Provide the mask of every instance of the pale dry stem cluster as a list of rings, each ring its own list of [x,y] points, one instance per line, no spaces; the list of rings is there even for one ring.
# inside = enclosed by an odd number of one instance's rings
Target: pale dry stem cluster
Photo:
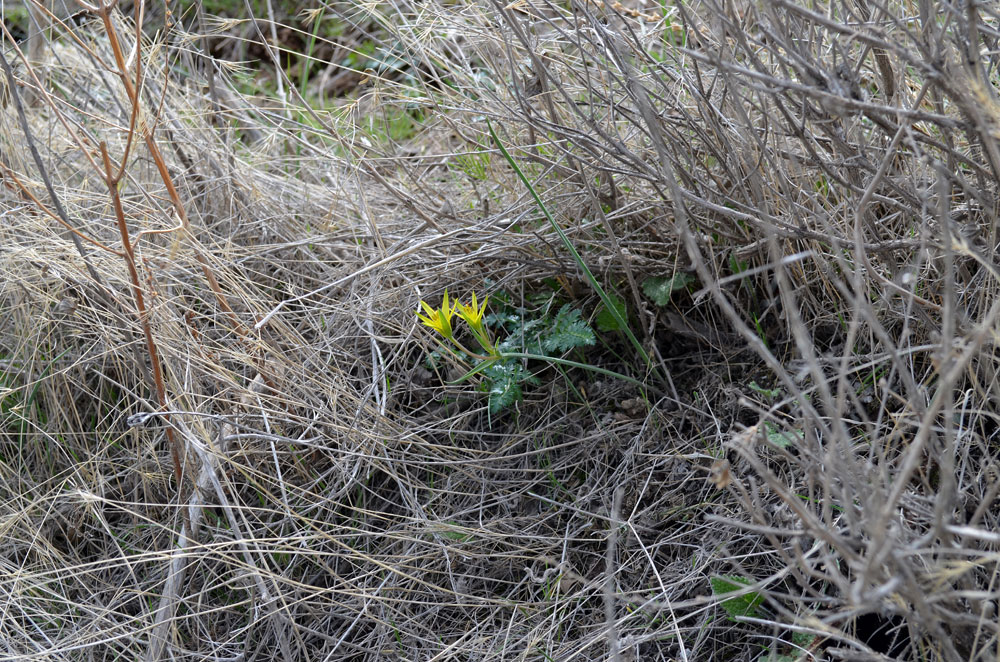
[[[212,18],[199,6],[168,18],[152,6],[137,33],[138,5],[97,7],[47,29],[40,54],[24,54],[6,34],[0,152],[0,659],[600,660],[997,660],[1000,555],[997,342],[1000,17],[984,3],[729,3],[431,2],[320,3],[312,16],[346,25],[329,61],[314,64],[322,89],[358,88],[320,105],[317,89],[293,79],[275,15]],[[594,317],[598,301],[487,135],[488,117],[595,275],[620,295],[643,346],[670,381],[669,397],[650,397],[626,382],[534,365],[543,381],[514,412],[489,417],[483,394],[453,380],[469,368],[452,359],[427,363],[433,343],[413,316],[419,301],[478,291],[532,310],[569,302]],[[644,380],[647,367],[610,331],[603,346],[579,359]],[[240,66],[208,55],[219,36],[265,49],[252,96]],[[709,580],[736,576],[759,605],[733,619]],[[697,284],[658,308],[642,287],[649,277],[693,274]],[[337,63],[364,44],[384,55],[381,65],[354,72]],[[389,124],[402,113],[418,120],[415,133],[394,136]]]

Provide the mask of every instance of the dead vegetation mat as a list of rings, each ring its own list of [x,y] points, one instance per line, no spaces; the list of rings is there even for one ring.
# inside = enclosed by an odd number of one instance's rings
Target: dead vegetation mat
[[[998,248],[998,16],[988,3],[798,3],[438,2],[321,3],[288,26],[263,13],[220,16],[196,2],[136,31],[142,4],[83,11],[20,45],[4,37],[0,157],[0,660],[99,660],[996,660],[1000,491],[997,429]],[[445,289],[464,300],[474,291],[532,316],[570,304],[597,331],[598,343],[571,358],[630,376],[644,388],[591,371],[532,362],[538,382],[513,406],[491,413],[476,378],[455,384],[471,363],[444,356],[414,314],[421,299],[437,306]],[[616,296],[650,363],[602,315],[595,290],[489,136],[488,121],[597,279]],[[259,64],[223,58],[235,53],[261,53]]]

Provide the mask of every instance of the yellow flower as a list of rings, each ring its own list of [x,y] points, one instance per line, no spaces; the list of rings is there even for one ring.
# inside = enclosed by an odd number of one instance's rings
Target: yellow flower
[[[471,304],[467,305],[459,302],[456,307],[457,314],[463,319],[474,329],[482,328],[482,321],[488,300],[488,295],[484,300],[481,306],[477,306],[477,298],[474,291],[471,296]]]
[[[470,329],[480,345],[488,354],[492,355],[496,353],[496,349],[490,339],[488,331],[483,322],[483,318],[488,300],[488,295],[484,300],[481,306],[478,304],[476,294],[473,292],[471,296],[471,304],[467,305],[459,302],[456,307],[457,314],[469,325]]]
[[[420,300],[420,304],[428,316],[421,315],[418,311],[416,314],[422,323],[441,334],[445,339],[453,339],[454,332],[451,325],[451,320],[456,311],[449,303],[447,290],[445,290],[441,308],[435,309],[425,302]]]

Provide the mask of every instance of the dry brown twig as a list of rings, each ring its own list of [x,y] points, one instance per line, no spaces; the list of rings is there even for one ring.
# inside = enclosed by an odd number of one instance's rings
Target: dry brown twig
[[[988,90],[969,87],[995,71],[993,8],[889,2],[867,12],[839,4],[817,10],[792,3],[677,3],[655,8],[590,2],[457,5],[433,0],[419,5],[328,3],[312,16],[342,20],[343,39],[316,32],[336,71],[351,54],[372,85],[321,107],[290,43],[262,44],[248,17],[228,19],[226,35],[168,34],[130,58],[132,31],[118,9],[76,25],[56,23],[44,77],[13,57],[12,77],[39,90],[23,121],[3,113],[5,223],[0,226],[0,368],[5,373],[0,408],[0,594],[5,645],[24,660],[82,656],[316,657],[482,659],[758,659],[762,642],[776,656],[830,657],[884,654],[862,631],[862,617],[873,615],[910,634],[910,652],[938,662],[995,657],[996,466],[996,316],[994,114]],[[480,394],[430,370],[412,315],[418,299],[484,290],[487,277],[527,312],[571,302],[589,316],[598,312],[510,172],[485,139],[480,117],[489,116],[598,278],[616,288],[677,385],[677,396],[660,407],[612,380],[545,372],[515,414],[488,417]],[[140,428],[115,429],[121,414],[142,399],[146,322],[157,346],[168,403],[169,425],[187,445],[193,492],[179,500]],[[199,77],[206,54],[252,48],[275,55],[286,97],[281,103],[247,76],[229,101]],[[762,596],[756,615],[729,620],[708,579],[721,574],[747,579],[743,597]],[[643,284],[677,274],[699,281],[657,307]],[[79,234],[110,302],[93,297],[66,226]],[[629,371],[633,361],[610,334],[588,359]],[[421,120],[414,136],[377,135],[397,109]],[[277,14],[259,32],[294,41],[317,24],[276,26]],[[22,134],[34,136],[45,171],[18,161]],[[142,288],[145,316],[134,311],[131,262]],[[972,72],[961,57],[977,39],[980,59]],[[753,444],[729,435],[754,424]],[[126,220],[128,239],[103,219]],[[271,385],[257,368],[265,350]],[[716,464],[719,491],[704,479]]]

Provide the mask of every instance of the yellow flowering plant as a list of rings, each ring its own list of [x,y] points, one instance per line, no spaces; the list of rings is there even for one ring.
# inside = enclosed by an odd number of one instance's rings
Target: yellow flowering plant
[[[486,360],[499,358],[497,351],[490,339],[489,333],[483,320],[488,297],[480,305],[474,292],[471,297],[471,304],[465,304],[458,301],[450,302],[447,289],[443,294],[441,308],[435,308],[421,299],[420,304],[426,315],[417,312],[417,316],[424,325],[434,330],[464,353],[475,358]],[[464,347],[455,336],[455,331],[450,320],[456,315],[465,321],[476,340],[486,352],[486,356],[477,355]]]
[[[442,306],[439,310],[432,307],[424,301],[420,301],[421,306],[427,314],[426,316],[417,312],[417,315],[423,324],[438,332],[446,339],[454,341],[454,332],[451,325],[451,320],[455,313],[455,309],[449,305],[449,299],[447,289],[446,289],[443,296]]]
[[[456,309],[457,314],[466,322],[477,341],[487,354],[491,356],[496,356],[497,352],[483,319],[488,300],[488,296],[484,298],[482,304],[478,305],[476,293],[474,291],[471,295],[471,304],[467,305],[462,303],[458,303]]]
[[[457,382],[482,374],[481,388],[489,392],[489,411],[494,413],[522,399],[521,385],[538,383],[538,378],[528,370],[528,361],[537,360],[572,368],[584,369],[628,382],[642,389],[663,394],[663,390],[626,375],[558,356],[596,343],[594,333],[579,311],[566,304],[553,314],[548,311],[530,313],[521,308],[508,307],[503,317],[494,318],[498,330],[506,334],[505,339],[494,342],[484,321],[487,297],[480,306],[474,293],[469,304],[458,302],[452,305],[445,290],[441,308],[436,309],[423,301],[419,302],[426,315],[417,314],[421,321],[469,356],[480,361]],[[603,303],[610,321],[609,327],[622,331],[645,364],[647,374],[656,375],[663,384],[671,384],[628,326],[624,302],[605,291],[576,249],[570,239],[551,214],[535,189],[487,121],[487,129],[495,145],[526,187],[553,229]],[[454,336],[451,320],[457,314],[466,324],[486,355],[478,355],[466,350]]]
[[[523,309],[505,304],[503,314],[497,319],[498,327],[506,337],[501,341],[494,339],[484,319],[489,297],[484,297],[481,303],[475,293],[471,294],[469,303],[451,299],[446,289],[438,309],[422,300],[416,314],[422,324],[440,334],[439,343],[446,349],[456,348],[465,356],[478,362],[454,383],[459,383],[477,375],[481,376],[480,388],[489,393],[489,409],[492,414],[522,399],[522,383],[537,384],[538,378],[528,370],[527,361],[535,360],[592,371],[624,380],[641,387],[646,386],[633,378],[598,367],[556,356],[595,343],[594,333],[578,311],[566,304],[555,313],[529,313]],[[456,316],[463,321],[483,351],[480,355],[470,351],[458,340],[452,321]]]

